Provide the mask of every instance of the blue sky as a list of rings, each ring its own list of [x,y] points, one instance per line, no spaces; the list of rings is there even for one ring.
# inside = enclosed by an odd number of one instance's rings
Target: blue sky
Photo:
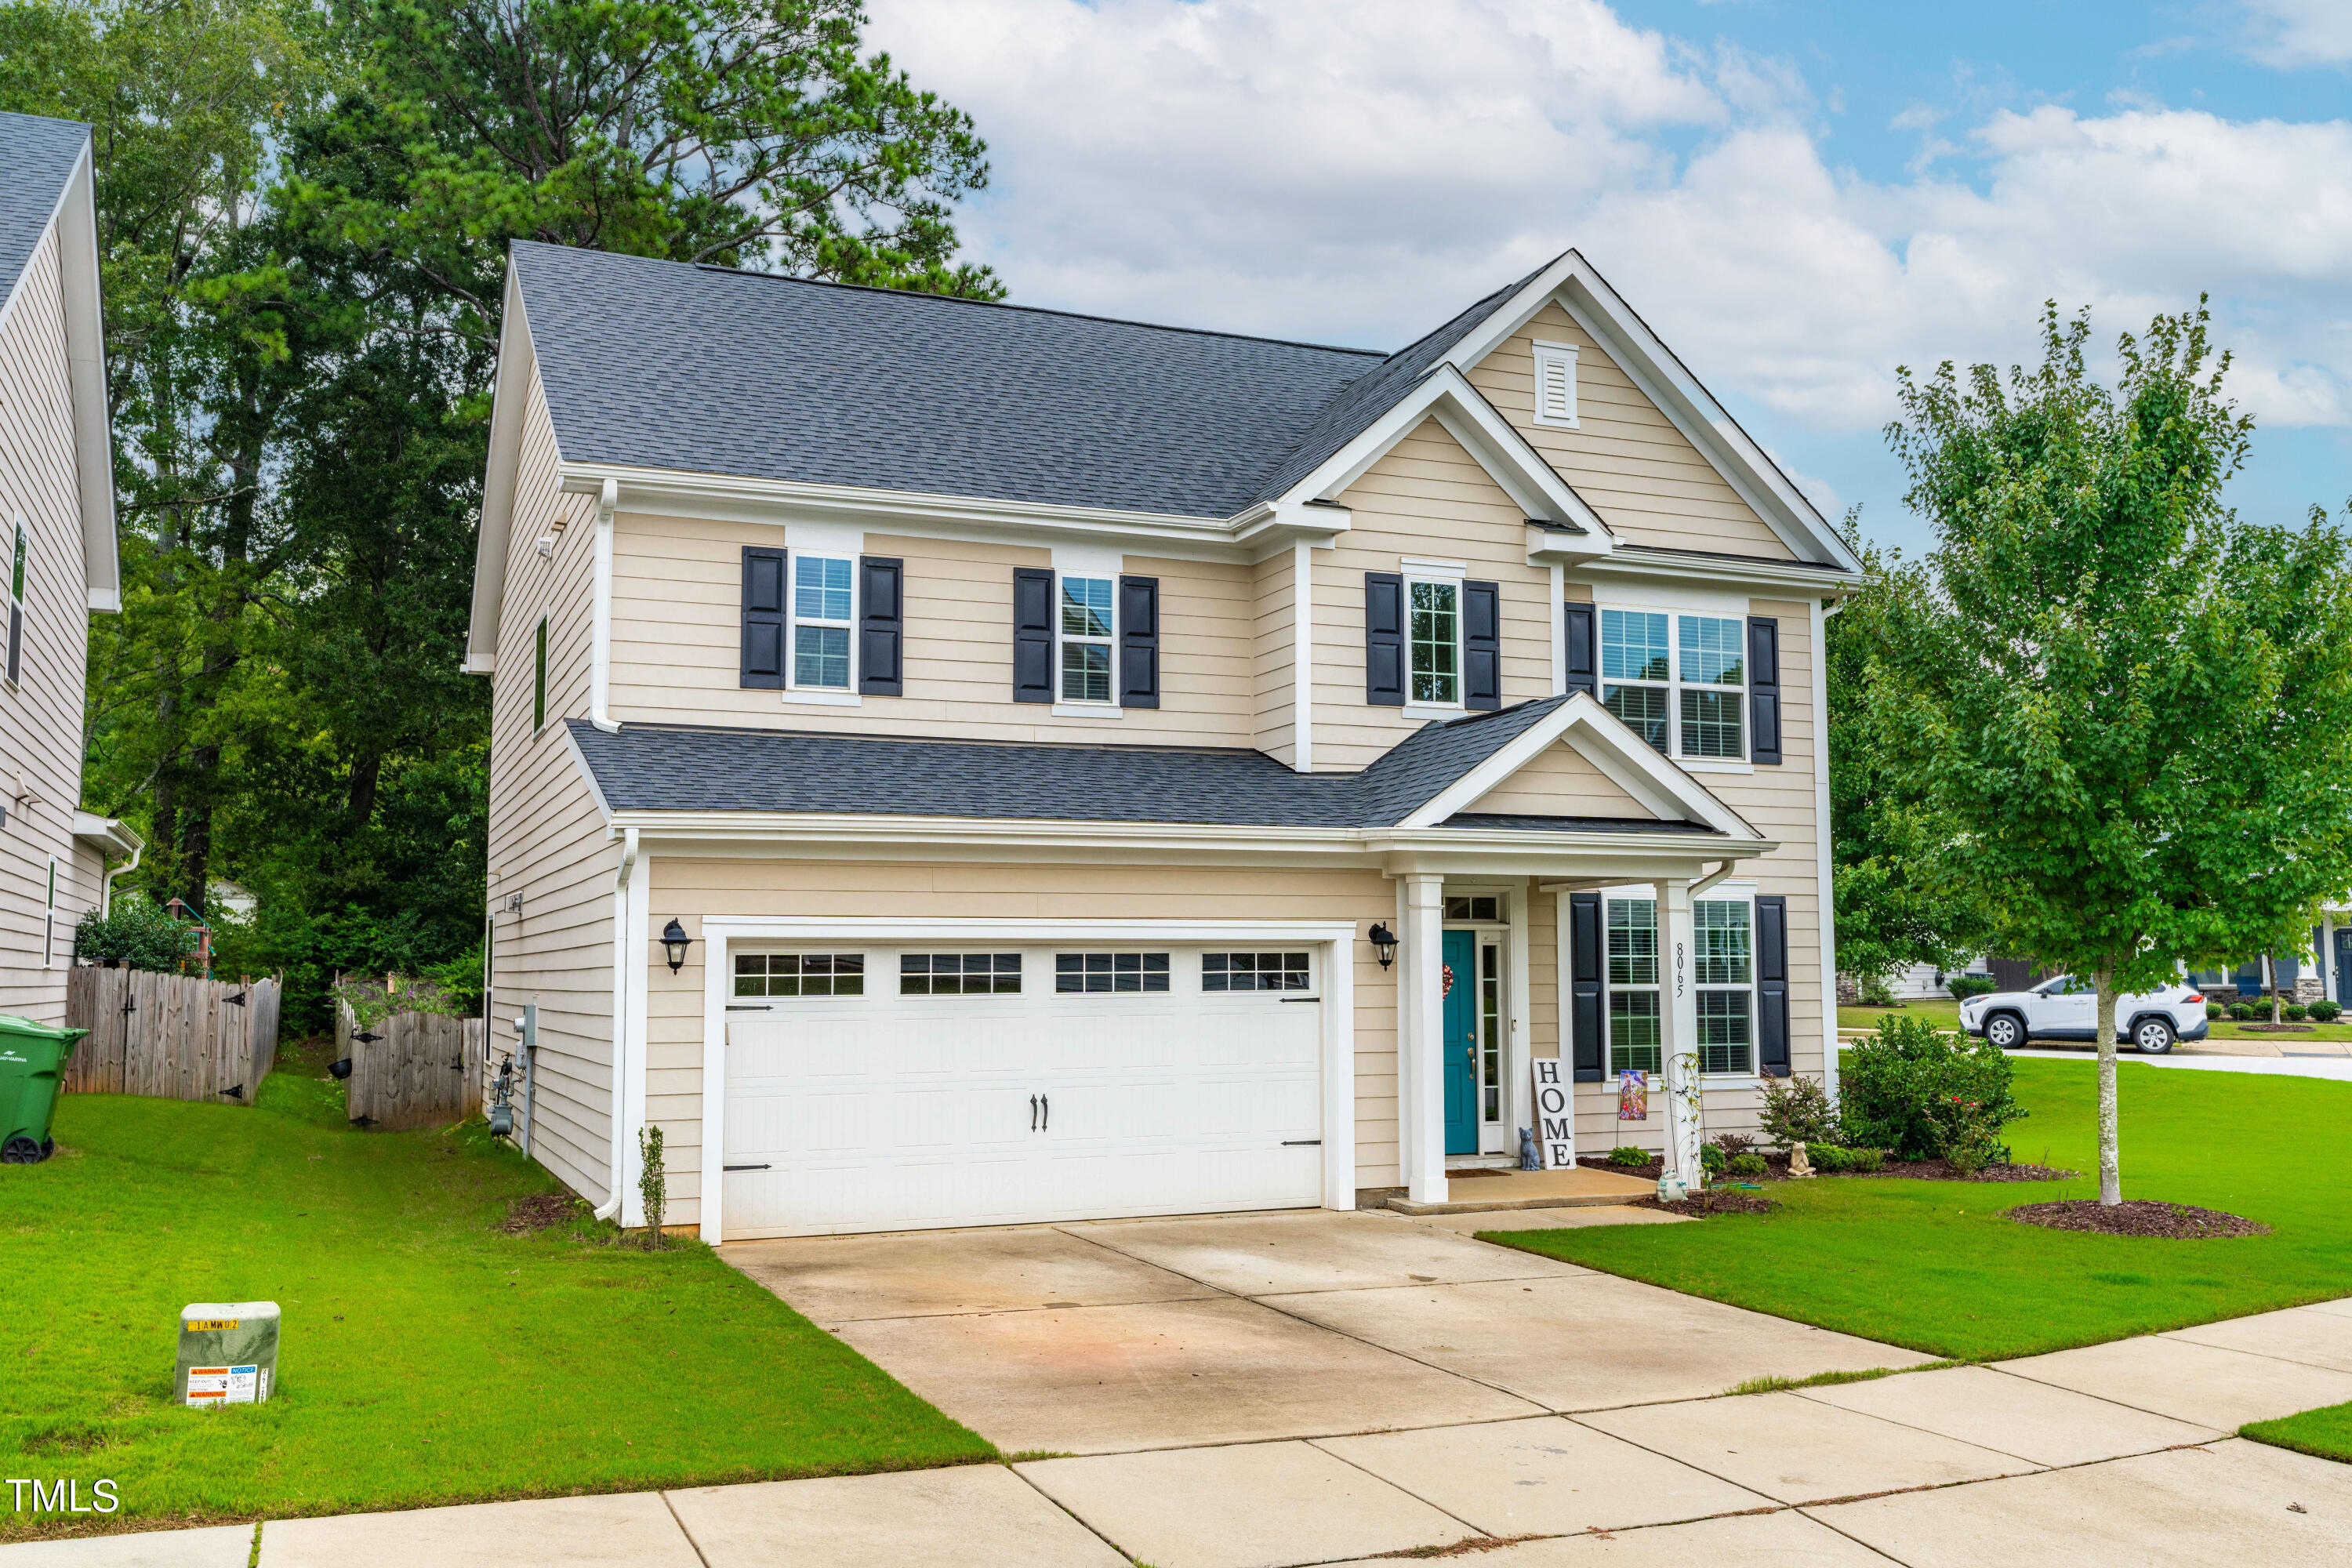
[[[2340,512],[2352,488],[2352,0],[2208,0],[2148,5],[2011,0],[1926,5],[1777,0],[872,0],[876,36],[919,80],[972,113],[991,144],[995,177],[961,218],[971,251],[998,268],[1019,301],[1274,335],[1391,348],[1572,243],[1593,259],[1827,511],[1860,502],[1866,535],[1916,551],[1925,541],[1883,440],[1897,365],[2025,357],[2041,300],[2091,307],[2101,339],[2213,293],[2218,338],[2241,354],[2232,389],[2259,421],[2252,466],[2232,494],[2248,516],[2287,522],[2317,500]]]

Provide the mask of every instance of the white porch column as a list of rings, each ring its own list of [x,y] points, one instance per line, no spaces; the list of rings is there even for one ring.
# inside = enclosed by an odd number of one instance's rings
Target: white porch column
[[[1417,1203],[1444,1203],[1449,1196],[1444,1163],[1444,1094],[1443,1067],[1443,877],[1414,872],[1399,878],[1400,914],[1398,1084],[1401,1166],[1409,1198]]]
[[[1696,992],[1692,982],[1693,914],[1688,880],[1661,880],[1654,885],[1658,920],[1662,990],[1662,1056],[1668,1105],[1668,1145],[1665,1168],[1681,1174],[1689,1189],[1696,1192],[1702,1184],[1698,1096],[1699,1085]]]

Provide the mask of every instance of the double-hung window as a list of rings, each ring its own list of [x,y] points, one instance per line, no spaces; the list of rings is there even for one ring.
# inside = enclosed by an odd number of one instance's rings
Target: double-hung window
[[[1406,584],[1409,666],[1409,699],[1412,703],[1458,707],[1463,701],[1461,669],[1461,583],[1455,580],[1408,578]]]
[[[1654,1075],[1662,1070],[1662,1035],[1658,931],[1655,899],[1611,897],[1605,900],[1609,1055],[1611,1075],[1635,1070]]]
[[[1058,655],[1060,700],[1064,702],[1109,704],[1114,700],[1113,679],[1117,579],[1064,574],[1059,577]]]
[[[1744,623],[1738,618],[1603,607],[1600,614],[1602,700],[1606,707],[1662,754],[1694,760],[1742,761],[1747,756],[1743,718],[1748,699]]]
[[[793,628],[791,687],[800,689],[846,692],[852,689],[852,657],[855,562],[849,558],[795,552],[792,557],[793,579],[792,601]]]
[[[1748,1074],[1754,1071],[1754,1038],[1752,906],[1745,900],[1694,900],[1694,974],[1700,1072],[1711,1074]]]

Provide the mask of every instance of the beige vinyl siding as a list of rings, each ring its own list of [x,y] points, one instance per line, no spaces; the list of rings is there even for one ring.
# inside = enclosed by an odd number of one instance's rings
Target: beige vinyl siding
[[[1415,429],[1338,498],[1352,513],[1352,525],[1332,550],[1313,552],[1315,655],[1314,766],[1317,772],[1354,772],[1367,765],[1427,721],[1366,702],[1365,574],[1398,571],[1404,556],[1463,563],[1470,579],[1496,581],[1501,595],[1502,702],[1506,706],[1550,695],[1552,623],[1549,570],[1528,564],[1525,514],[1441,425],[1430,419]]]
[[[58,234],[52,226],[29,258],[0,338],[0,659],[5,658],[6,583],[16,521],[21,515],[27,529],[26,612],[18,683],[13,690],[0,683],[0,774],[22,779],[32,797],[27,805],[5,799],[6,822],[0,829],[0,1011],[60,1024],[74,924],[100,897],[100,857],[71,837],[80,795],[89,616]],[[54,938],[46,934],[51,857],[58,863]]]
[[[1283,549],[1268,556],[1255,566],[1254,611],[1255,746],[1286,765],[1297,765],[1293,722],[1296,710],[1296,552]]]
[[[1633,799],[1584,757],[1563,742],[1554,744],[1464,810],[1474,813],[1617,817],[1654,820],[1655,814]]]
[[[862,552],[904,562],[904,696],[865,696],[854,706],[792,701],[793,694],[740,686],[740,553],[745,545],[794,548],[792,528],[623,512],[614,521],[611,712],[618,720],[993,740],[1251,745],[1254,732],[1255,581],[1250,566],[1128,555],[1122,573],[1159,579],[1160,600],[1160,707],[1057,719],[1047,705],[1013,701],[1012,590],[1015,567],[1051,568],[1049,549],[868,533]]]
[[[1206,921],[1275,920],[1368,923],[1395,918],[1394,886],[1376,871],[1112,865],[919,864],[655,856],[647,863],[656,923],[677,912],[694,941],[685,968],[673,976],[656,942],[649,955],[647,1012],[648,1115],[664,1129],[673,1224],[698,1224],[704,964],[712,960],[700,923],[709,917],[824,916],[926,919],[992,918]],[[1349,943],[1354,965],[1358,1184],[1393,1185],[1398,1176],[1393,972],[1382,972],[1365,942]]]
[[[559,492],[554,437],[535,366],[530,374],[494,678],[489,844],[495,1017],[510,1020],[526,1002],[540,1006],[533,1155],[573,1189],[599,1203],[609,1194],[611,1155],[613,879],[619,859],[566,739],[563,719],[586,716],[589,704],[589,644],[594,524],[591,500]],[[532,719],[536,634],[542,614],[549,621],[547,727],[534,735]],[[541,557],[534,542],[563,522],[551,557]],[[515,1038],[504,1022],[493,1033],[494,1045],[510,1046]],[[514,893],[523,900],[519,916],[502,907]]]
[[[1526,886],[1521,906],[1528,911],[1528,1049],[1532,1058],[1554,1058],[1561,1055],[1558,945],[1558,907],[1555,894],[1538,891],[1532,879]],[[1517,1151],[1517,1130],[1507,1129],[1507,1148],[1515,1155]]]
[[[1611,529],[1629,542],[1789,559],[1794,554],[1610,355],[1554,302],[1470,370],[1469,379],[1602,517]],[[1575,345],[1578,426],[1573,429],[1535,424],[1534,342]]]
[[[1822,901],[1819,886],[1814,753],[1821,731],[1814,706],[1811,660],[1816,657],[1808,606],[1801,602],[1751,600],[1748,613],[1779,619],[1785,763],[1744,773],[1706,773],[1698,780],[1780,847],[1760,859],[1743,863],[1731,880],[1753,884],[1759,895],[1786,897],[1789,929],[1790,1055],[1792,1072],[1816,1078],[1823,1071],[1823,1003],[1821,977]],[[1614,1121],[1615,1085],[1582,1085],[1578,1099],[1579,1152],[1603,1152],[1620,1141],[1662,1149],[1664,1137],[1664,1099],[1654,1094],[1650,1121],[1622,1125]],[[1703,1116],[1709,1137],[1727,1131],[1754,1133],[1761,1093],[1753,1088],[1703,1088]]]

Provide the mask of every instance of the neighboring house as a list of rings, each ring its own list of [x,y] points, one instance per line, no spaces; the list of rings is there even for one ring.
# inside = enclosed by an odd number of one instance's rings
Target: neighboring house
[[[112,876],[136,857],[141,840],[123,824],[79,811],[89,614],[121,609],[108,405],[104,376],[89,128],[78,123],[0,112],[0,584],[7,592],[0,626],[0,1012],[62,1023],[74,929],[81,914],[105,901]]]
[[[1853,552],[1582,256],[1570,252],[1390,356],[522,244],[510,256],[467,668],[495,678],[489,846],[498,1037],[536,1003],[534,1154],[579,1192],[636,1224],[639,1129],[666,1131],[670,1220],[723,1237],[1300,1205],[1352,1206],[1365,1187],[1444,1198],[1451,1168],[1508,1163],[1531,1121],[1531,1058],[1566,1058],[1579,1151],[1663,1142],[1665,1114],[1621,1124],[1612,1073],[1698,1054],[1707,1131],[1751,1128],[1766,1075],[1832,1075],[1821,648],[1825,604],[1857,580]]]

